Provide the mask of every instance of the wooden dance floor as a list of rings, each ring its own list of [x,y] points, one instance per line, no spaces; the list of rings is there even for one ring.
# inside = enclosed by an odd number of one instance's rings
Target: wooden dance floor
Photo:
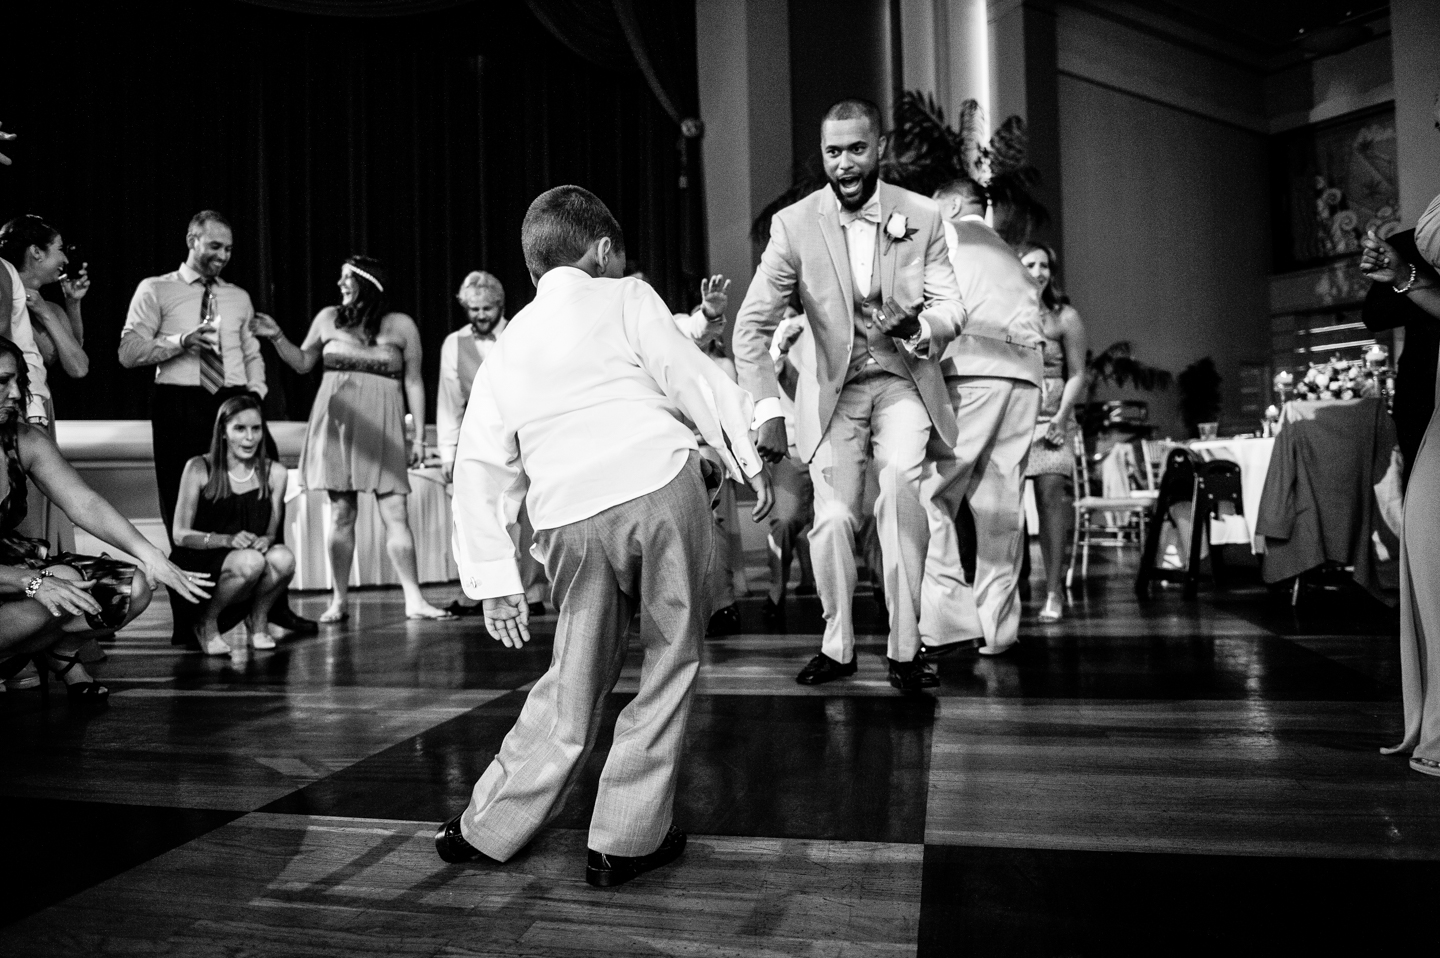
[[[861,665],[857,678],[811,689],[792,678],[818,646],[819,612],[813,597],[791,604],[788,635],[756,631],[707,643],[675,814],[691,841],[681,862],[609,891],[583,883],[587,812],[609,739],[603,734],[584,781],[556,821],[505,868],[444,865],[432,849],[435,824],[460,809],[549,657],[554,616],[541,620],[532,646],[513,653],[484,636],[480,622],[407,623],[398,590],[359,592],[351,622],[271,651],[215,660],[171,649],[165,600],[107,649],[111,708],[91,717],[69,710],[57,682],[47,711],[33,690],[0,694],[1,956],[47,955],[782,956],[1369,954],[1428,938],[1440,880],[1440,785],[1376,750],[1401,738],[1394,617],[1356,598],[1309,594],[1299,616],[1257,587],[1205,593],[1191,604],[1170,589],[1142,608],[1130,593],[1129,571],[1104,567],[1068,622],[1045,627],[1027,618],[1020,650],[992,661],[964,651],[940,660],[937,694],[903,697],[886,684],[880,623],[870,599],[860,599]],[[635,660],[609,702],[610,720],[634,693]],[[746,628],[760,630],[759,598],[743,607]],[[297,605],[313,617],[324,602],[312,594]]]

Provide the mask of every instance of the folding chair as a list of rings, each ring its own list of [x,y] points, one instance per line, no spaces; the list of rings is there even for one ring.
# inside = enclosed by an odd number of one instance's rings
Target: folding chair
[[[1070,564],[1066,574],[1066,589],[1072,588],[1077,554],[1080,558],[1082,581],[1088,577],[1089,552],[1092,544],[1103,544],[1118,547],[1127,544],[1129,530],[1138,524],[1139,540],[1145,541],[1147,522],[1156,496],[1149,491],[1133,489],[1133,451],[1127,446],[1124,451],[1131,452],[1125,470],[1127,491],[1125,496],[1091,496],[1089,460],[1085,450],[1083,436],[1077,431],[1074,444],[1075,517]]]

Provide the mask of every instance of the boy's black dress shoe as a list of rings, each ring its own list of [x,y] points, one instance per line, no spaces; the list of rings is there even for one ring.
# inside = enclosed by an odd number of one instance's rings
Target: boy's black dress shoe
[[[858,659],[853,657],[849,663],[841,663],[820,652],[799,673],[796,680],[799,684],[815,685],[854,675],[858,666]]]
[[[530,617],[538,617],[546,615],[546,607],[543,601],[528,602],[528,613]]]
[[[453,601],[446,607],[445,611],[454,616],[459,617],[465,617],[479,615],[483,614],[483,603],[477,603],[473,605],[468,605],[461,603],[458,599]]]
[[[786,623],[786,613],[783,600],[778,604],[767,596],[764,601],[761,612],[762,621],[768,626],[784,630]]]
[[[484,861],[498,865],[496,861],[473,847],[463,838],[460,828],[461,815],[457,815],[440,826],[435,836],[435,844],[437,852],[443,861],[456,864],[474,861]]]
[[[918,691],[922,689],[937,687],[939,683],[938,677],[931,666],[920,657],[910,662],[898,662],[887,657],[889,682],[897,689],[903,691]]]
[[[624,883],[646,872],[670,863],[679,857],[685,849],[687,836],[672,825],[657,850],[647,855],[634,857],[610,855],[589,849],[585,880],[591,885],[598,887],[613,887]]]

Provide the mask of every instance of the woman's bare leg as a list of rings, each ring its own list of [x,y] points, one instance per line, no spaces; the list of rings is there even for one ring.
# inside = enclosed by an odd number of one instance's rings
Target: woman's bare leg
[[[358,493],[351,491],[330,491],[331,519],[328,544],[332,579],[332,603],[321,617],[320,622],[338,621],[346,612],[349,581],[355,546],[355,526],[358,509]]]
[[[247,628],[251,636],[268,635],[268,622],[270,609],[293,576],[295,569],[295,557],[289,548],[283,545],[275,545],[264,555],[265,569],[253,591],[252,610],[247,619]]]
[[[1063,579],[1069,560],[1069,550],[1074,517],[1073,498],[1069,478],[1061,475],[1042,475],[1034,477],[1039,523],[1039,534],[1042,557],[1045,569],[1047,599],[1063,596]]]
[[[214,655],[228,654],[232,649],[221,639],[218,622],[219,615],[225,609],[249,596],[265,570],[264,556],[251,549],[233,549],[227,555],[209,599],[195,627],[196,637],[203,653]]]
[[[389,557],[400,579],[405,598],[407,616],[441,617],[447,614],[434,607],[424,597],[419,586],[413,537],[408,522],[408,496],[396,493],[377,496],[377,503],[386,531],[386,546]]]

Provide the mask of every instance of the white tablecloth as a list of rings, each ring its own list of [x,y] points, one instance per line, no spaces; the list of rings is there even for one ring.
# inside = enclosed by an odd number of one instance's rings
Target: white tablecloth
[[[418,577],[421,583],[454,581],[459,577],[451,549],[451,520],[450,493],[439,467],[410,470],[411,493],[408,497],[409,524],[415,542]],[[296,589],[329,589],[331,585],[326,538],[330,517],[329,497],[325,491],[307,491],[300,487],[298,470],[290,469],[286,498],[287,503],[285,540],[297,557],[297,570],[291,586]],[[394,585],[400,583],[386,551],[384,526],[374,496],[364,492],[358,496],[358,513],[355,530],[355,554],[350,576],[350,585]]]
[[[1223,460],[1238,463],[1241,469],[1242,500],[1243,516],[1227,515],[1211,523],[1211,544],[1249,544],[1255,553],[1264,553],[1265,542],[1254,534],[1254,524],[1258,515],[1261,497],[1268,471],[1275,439],[1254,437],[1191,442],[1188,447],[1206,461]]]

